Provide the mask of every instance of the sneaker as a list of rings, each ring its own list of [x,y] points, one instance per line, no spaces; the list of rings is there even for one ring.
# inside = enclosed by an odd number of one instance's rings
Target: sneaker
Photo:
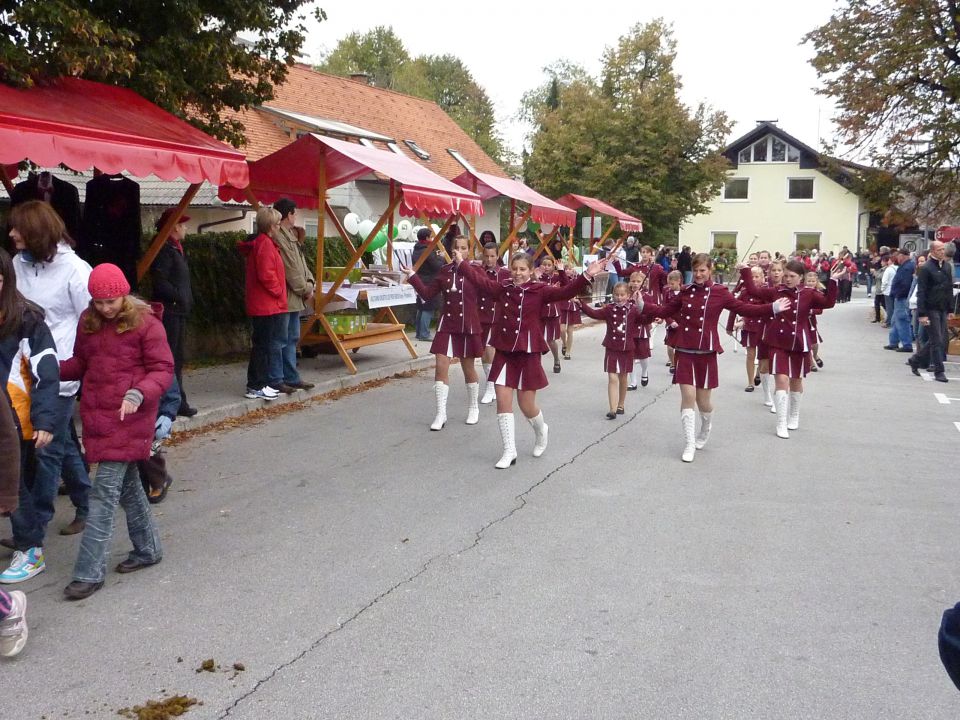
[[[280,396],[278,392],[268,386],[266,386],[260,389],[247,388],[244,396],[248,399],[252,399],[273,400]]]
[[[289,395],[296,394],[297,388],[282,382],[274,386],[268,386],[263,389],[265,390],[268,388],[272,390],[278,394],[281,393]]]
[[[0,576],[0,584],[13,584],[25,581],[45,570],[43,551],[41,547],[33,547],[24,552],[20,551],[14,551],[13,558],[10,565]]]
[[[11,605],[11,610],[8,616],[0,622],[0,657],[13,657],[21,652],[28,639],[28,629],[25,617],[27,605],[27,599],[24,593],[20,591],[14,591],[9,594]]]

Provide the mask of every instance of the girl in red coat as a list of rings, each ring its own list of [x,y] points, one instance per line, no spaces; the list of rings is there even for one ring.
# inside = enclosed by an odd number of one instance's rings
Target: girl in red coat
[[[648,320],[638,326],[634,339],[633,353],[634,357],[634,365],[639,365],[641,374],[640,385],[646,387],[649,382],[648,373],[649,359],[652,355],[650,344],[651,334],[650,321]],[[634,272],[630,277],[629,288],[631,297],[639,292],[643,294],[644,299],[653,302],[658,302],[659,296],[648,289],[649,276],[641,272]],[[627,390],[637,390],[637,385],[636,371],[635,366],[628,375]]]
[[[673,319],[664,321],[664,343],[667,349],[669,370],[670,374],[674,374],[676,369],[675,346],[675,340],[679,324]],[[683,277],[682,273],[676,270],[672,270],[667,275],[667,286],[664,292],[664,297],[669,297],[680,292],[683,286]]]
[[[775,288],[756,286],[748,267],[744,268],[741,273],[749,293],[764,302],[769,302],[787,299],[790,303],[789,311],[767,323],[764,332],[764,341],[770,349],[771,369],[776,381],[775,408],[777,419],[776,431],[779,438],[789,438],[789,430],[799,428],[800,407],[803,390],[803,378],[810,368],[809,341],[810,313],[815,309],[831,309],[837,300],[838,288],[836,279],[847,271],[842,265],[834,268],[825,294],[803,286],[805,268],[801,262],[794,260],[786,263],[783,279],[784,284]]]
[[[746,350],[746,365],[747,383],[745,387],[746,392],[754,392],[757,369],[756,363],[757,351],[761,339],[765,319],[755,317],[738,319],[737,313],[731,311],[728,315],[726,330],[728,335],[733,336],[736,329],[740,329],[740,343]],[[760,304],[746,290],[742,283],[738,283],[739,293],[737,298],[756,304]],[[763,283],[764,278],[762,269],[756,265],[752,270],[755,283],[759,285]]]
[[[545,340],[554,358],[553,373],[561,372],[560,353],[561,324],[560,319],[560,304],[569,301],[558,301],[545,304],[543,319]],[[556,267],[554,258],[548,255],[542,259],[535,273],[539,281],[549,284],[561,286],[566,285],[567,277],[563,270]]]
[[[764,338],[764,329],[768,323],[773,321],[771,317],[761,319],[760,338],[758,342],[757,355],[759,367],[758,371],[763,398],[763,404],[770,408],[771,413],[776,411],[773,398],[774,385],[770,369],[769,349]],[[769,261],[765,271],[767,288],[778,288],[782,282],[784,267],[783,262],[779,260]],[[759,262],[762,262],[763,253],[761,253]]]
[[[117,572],[130,573],[158,563],[162,555],[159,534],[138,474],[137,461],[149,459],[160,399],[173,380],[173,361],[163,326],[146,303],[129,294],[131,289],[121,270],[113,264],[102,264],[93,269],[89,279],[90,306],[80,317],[73,357],[60,363],[60,379],[83,381],[80,409],[86,455],[90,462],[99,464],[90,494],[90,509],[73,573],[73,581],[64,590],[70,600],[85,599],[103,586],[118,502],[123,507],[133,551],[116,568]]]
[[[773,304],[753,305],[735,298],[726,286],[712,281],[712,260],[708,254],[700,253],[693,258],[693,283],[685,286],[678,294],[667,297],[662,306],[649,305],[645,309],[656,316],[675,319],[679,325],[676,335],[676,369],[673,382],[681,387],[681,422],[685,443],[682,460],[692,463],[696,450],[704,447],[710,435],[712,424],[712,389],[718,386],[717,354],[721,352],[718,330],[719,316],[723,309],[729,309],[745,316],[761,316],[776,313],[789,308],[790,300],[779,300]],[[700,431],[696,431],[696,409],[700,412]],[[648,305],[639,297],[638,304]]]
[[[479,380],[475,366],[475,359],[482,356],[484,348],[476,288],[473,284],[465,282],[465,276],[455,263],[448,263],[442,267],[430,283],[426,283],[410,268],[403,269],[409,281],[423,300],[428,301],[440,293],[444,301],[436,334],[431,346],[431,351],[435,357],[435,381],[436,415],[430,427],[431,431],[440,431],[447,421],[446,409],[449,390],[449,368],[453,358],[459,358],[468,392],[468,408],[466,424],[470,425],[477,424],[479,417]],[[452,240],[452,249],[466,255],[469,251],[469,242],[466,237],[460,236]]]
[[[481,325],[481,334],[484,347],[482,358],[482,365],[485,388],[481,400],[481,404],[490,404],[495,398],[495,384],[489,378],[490,369],[494,356],[494,349],[490,344],[491,329],[496,319],[497,300],[493,296],[478,288],[476,291],[479,317]],[[483,246],[482,263],[482,270],[492,279],[499,282],[509,279],[510,273],[501,263],[499,255],[499,248],[495,240],[487,243]],[[492,231],[485,231],[481,235],[481,239],[486,235],[493,237]]]
[[[571,356],[574,336],[574,327],[582,323],[580,304],[574,299],[568,299],[557,303],[560,313],[560,327],[561,353],[564,360],[571,360]],[[559,271],[566,274],[568,280],[572,275],[572,270],[565,268]]]
[[[817,372],[819,368],[823,367],[823,362],[819,355],[819,345],[822,339],[818,329],[818,316],[822,314],[823,310],[818,308],[811,311],[810,320],[810,329],[811,364],[810,368],[812,372]],[[804,277],[804,283],[807,288],[811,288],[820,292],[825,290],[824,286],[820,283],[818,275],[815,271],[808,271]]]
[[[503,470],[516,462],[515,425],[513,411],[513,396],[515,390],[519,407],[535,431],[534,457],[540,457],[548,445],[548,427],[536,402],[536,391],[547,386],[547,380],[542,368],[540,355],[547,351],[541,318],[546,304],[576,296],[602,268],[603,263],[593,263],[584,274],[561,287],[532,281],[533,269],[531,257],[525,253],[515,253],[510,262],[511,281],[502,284],[492,279],[478,267],[462,262],[465,253],[454,251],[454,262],[469,281],[498,300],[497,319],[491,331],[491,344],[497,349],[489,376],[496,384],[498,423],[504,451],[495,467]]]
[[[641,273],[641,282],[645,285],[647,292],[651,294],[654,302],[660,303],[666,286],[666,272],[660,264],[654,261],[655,254],[653,248],[647,244],[640,248],[641,262],[624,266],[618,261],[613,261],[613,266],[619,276],[632,278],[633,273]]]

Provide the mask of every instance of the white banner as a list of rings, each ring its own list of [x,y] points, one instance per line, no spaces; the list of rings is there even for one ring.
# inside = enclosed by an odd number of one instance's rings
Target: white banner
[[[369,309],[373,309],[390,306],[394,306],[410,304],[415,304],[417,296],[416,292],[412,286],[408,285],[401,285],[367,290],[366,293]]]

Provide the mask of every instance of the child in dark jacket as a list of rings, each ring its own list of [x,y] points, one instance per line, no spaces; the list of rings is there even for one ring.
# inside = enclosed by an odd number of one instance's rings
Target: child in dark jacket
[[[106,573],[106,560],[113,533],[117,503],[124,508],[133,551],[116,569],[125,574],[159,563],[161,557],[160,537],[138,475],[137,462],[150,457],[160,399],[173,380],[173,362],[163,326],[146,303],[130,295],[130,287],[119,267],[106,263],[95,267],[88,282],[92,305],[81,315],[73,357],[60,363],[61,378],[84,381],[80,410],[88,459],[99,464],[90,497],[90,511],[73,574],[74,580],[64,589],[68,600],[85,599],[103,586]]]
[[[6,460],[0,464],[0,513],[11,513],[16,509],[18,500],[20,454],[19,436],[10,405],[5,395],[0,391],[0,456]],[[25,617],[27,602],[26,595],[19,591],[7,592],[0,589],[0,657],[12,657],[20,653],[27,641],[28,631]]]

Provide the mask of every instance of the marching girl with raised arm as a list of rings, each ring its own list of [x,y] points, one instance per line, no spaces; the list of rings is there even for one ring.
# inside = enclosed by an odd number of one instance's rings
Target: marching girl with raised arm
[[[609,410],[606,417],[611,420],[624,413],[624,407],[627,390],[628,374],[632,373],[634,361],[633,354],[638,325],[636,318],[636,307],[631,301],[630,287],[626,283],[620,282],[613,287],[613,302],[595,310],[588,302],[581,307],[582,312],[591,318],[606,322],[606,330],[602,345],[605,349],[604,368],[608,375],[608,392]]]
[[[809,341],[811,349],[810,351],[812,364],[810,368],[812,372],[817,372],[819,368],[823,368],[823,362],[819,355],[819,345],[822,339],[818,329],[818,316],[822,314],[823,310],[819,308],[811,310],[810,319],[810,337]],[[817,273],[813,271],[807,271],[804,277],[804,282],[805,286],[820,292],[824,291],[825,287],[821,284]]]
[[[473,284],[467,283],[457,263],[452,262],[443,266],[431,282],[426,284],[410,267],[403,270],[421,298],[428,301],[438,294],[442,295],[443,303],[437,331],[431,346],[431,351],[435,356],[435,383],[436,415],[430,427],[431,431],[440,431],[447,421],[447,402],[449,391],[449,368],[453,358],[459,358],[468,394],[468,407],[466,424],[473,425],[479,421],[479,380],[473,360],[483,355],[483,344],[476,289]],[[464,256],[468,253],[469,242],[466,237],[460,236],[452,240],[452,248],[461,252]]]
[[[664,344],[667,350],[669,370],[670,374],[674,374],[676,369],[675,362],[675,349],[676,335],[679,325],[674,319],[664,320]],[[676,270],[672,270],[667,275],[667,287],[665,291],[665,297],[669,297],[680,292],[682,285],[683,276],[681,272]]]
[[[683,462],[693,462],[696,449],[702,449],[706,444],[712,428],[712,390],[718,386],[717,355],[722,351],[718,330],[720,314],[725,308],[747,317],[754,317],[777,313],[790,308],[790,300],[780,299],[771,304],[755,305],[736,299],[726,286],[712,281],[712,260],[708,254],[702,253],[693,257],[693,282],[683,287],[679,293],[667,297],[661,306],[645,303],[641,297],[636,299],[649,313],[678,323],[675,339],[676,357],[676,370],[673,381],[681,389],[681,422],[684,438]],[[699,410],[701,428],[697,431],[695,409]]]
[[[794,260],[786,263],[782,284],[778,287],[760,287],[754,282],[749,268],[743,268],[741,275],[750,294],[765,302],[778,302],[785,299],[790,303],[789,309],[767,323],[764,332],[764,341],[770,349],[771,370],[775,377],[776,389],[774,402],[777,416],[776,432],[779,438],[789,438],[789,430],[798,430],[804,378],[810,367],[810,315],[813,310],[832,308],[836,303],[838,291],[837,277],[845,273],[846,267],[839,265],[833,269],[825,294],[803,285],[805,268],[801,262]]]
[[[527,253],[517,253],[510,260],[511,280],[502,284],[491,278],[480,268],[464,262],[465,253],[458,248],[454,253],[454,263],[470,283],[498,300],[496,319],[491,331],[491,343],[496,350],[489,377],[496,383],[497,415],[504,453],[494,467],[501,469],[508,468],[516,462],[515,423],[513,412],[513,398],[516,391],[518,405],[535,432],[534,457],[540,457],[548,446],[548,427],[537,404],[536,391],[549,385],[541,364],[541,354],[547,351],[541,317],[547,303],[574,297],[589,284],[589,280],[602,270],[603,263],[592,263],[584,273],[561,287],[533,281],[533,261]]]
[[[640,324],[634,336],[634,345],[633,352],[634,360],[633,367],[628,376],[627,390],[637,390],[636,366],[639,365],[641,374],[640,381],[641,386],[646,387],[649,382],[648,374],[649,360],[651,356],[651,331],[650,322],[656,318],[652,318]],[[634,272],[630,277],[629,287],[631,298],[638,293],[643,293],[644,299],[653,302],[657,302],[657,298],[646,289],[645,285],[649,277],[640,272]]]
[[[554,362],[553,367],[553,372],[558,374],[561,370],[560,357],[561,326],[560,319],[560,304],[568,301],[558,301],[545,304],[543,320],[545,340],[552,354]],[[567,282],[567,276],[562,270],[557,268],[555,259],[548,255],[542,258],[541,263],[537,270],[538,279],[542,282],[553,285],[564,286]]]
[[[622,265],[618,259],[613,262],[613,266],[620,277],[631,278],[634,273],[642,274],[641,282],[645,284],[655,303],[661,302],[666,283],[666,273],[659,263],[654,262],[654,249],[648,245],[643,245],[640,250],[641,261],[636,264]]]
[[[481,335],[483,346],[482,364],[485,387],[481,400],[481,404],[490,404],[495,398],[495,383],[489,379],[490,368],[494,355],[494,349],[490,344],[491,329],[496,319],[497,299],[482,289],[477,287],[476,292],[479,318],[481,326]],[[509,270],[500,263],[499,248],[495,240],[483,245],[481,269],[495,282],[502,282],[509,279],[510,275]],[[484,231],[481,235],[481,240],[486,235],[493,237],[492,231]]]
[[[743,318],[738,318],[738,314],[732,311],[728,315],[726,330],[728,335],[733,336],[736,329],[740,329],[740,344],[744,347],[746,355],[746,367],[747,383],[745,387],[745,392],[753,392],[755,386],[757,349],[761,339],[764,325],[764,319],[755,317]],[[741,281],[737,286],[741,290],[737,294],[739,299],[755,304],[761,304],[747,292]],[[762,268],[755,266],[752,270],[755,283],[759,285],[763,284],[764,278]]]

